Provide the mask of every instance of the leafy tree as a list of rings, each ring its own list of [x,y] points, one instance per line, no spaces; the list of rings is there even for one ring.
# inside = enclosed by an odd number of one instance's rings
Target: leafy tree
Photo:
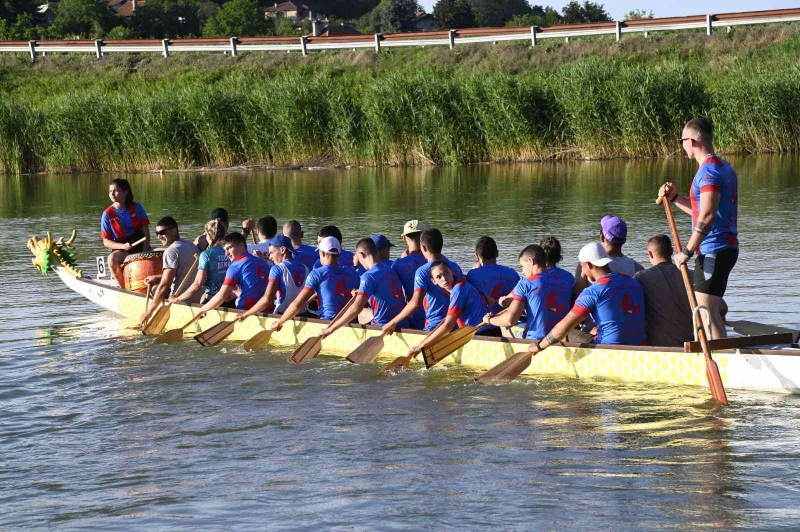
[[[54,6],[55,14],[51,30],[58,35],[66,37],[78,36],[95,38],[102,36],[112,23],[114,14],[109,7],[106,0],[61,0]]]
[[[21,15],[29,14],[32,21],[34,26],[40,23],[38,12],[39,5],[45,2],[39,2],[31,0],[0,0],[0,18],[7,21],[6,27],[9,28],[17,22],[17,18]],[[22,22],[27,22],[26,20]]]
[[[275,25],[275,35],[284,36],[295,36],[300,34],[293,20],[283,17],[276,19]]]
[[[315,0],[312,5],[318,13],[327,15],[334,18],[343,20],[356,19],[368,13],[379,5],[380,0]]]
[[[649,11],[645,9],[633,9],[625,15],[624,20],[637,20],[652,19],[654,18],[654,14],[652,10]]]
[[[208,19],[203,29],[203,35],[208,36],[247,36],[270,35],[275,34],[275,26],[274,19],[264,17],[264,11],[260,6],[258,0],[230,0],[222,5],[216,15]]]
[[[437,21],[437,26],[442,29],[453,29],[473,27],[476,25],[475,15],[468,0],[439,0],[433,7],[433,14]]]
[[[406,29],[415,16],[419,6],[415,0],[388,0],[383,7],[380,26],[382,32],[397,32]]]
[[[190,36],[196,36],[201,34],[202,19],[199,14],[199,3],[195,0],[148,0],[146,4],[137,8],[134,15],[131,19],[131,26],[137,36],[142,37],[164,38]]]
[[[610,21],[612,19],[605,10],[603,5],[598,3],[594,3],[588,0],[584,0],[582,5],[576,0],[572,0],[562,9],[563,17],[563,22],[569,24],[578,23]]]
[[[105,36],[108,39],[117,40],[126,39],[130,39],[135,37],[134,32],[129,28],[124,25],[119,25],[114,27],[107,32]]]
[[[544,7],[537,5],[533,5],[529,13],[516,16],[507,23],[507,26],[525,27],[534,26],[552,26],[560,23],[562,18],[558,11],[550,6]]]
[[[41,38],[48,33],[44,26],[37,24],[37,18],[29,13],[20,13],[15,16],[12,24],[12,20],[0,20],[0,39],[7,40],[36,40]]]
[[[529,12],[530,8],[526,0],[470,0],[471,5],[478,26],[502,26],[515,17]]]

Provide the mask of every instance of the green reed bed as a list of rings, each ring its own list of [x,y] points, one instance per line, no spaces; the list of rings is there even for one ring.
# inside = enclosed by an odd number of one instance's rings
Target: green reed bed
[[[290,166],[342,164],[371,165],[452,164],[491,161],[526,161],[556,158],[643,157],[675,155],[682,124],[690,117],[707,114],[716,122],[719,151],[773,152],[800,149],[800,68],[736,67],[719,74],[694,61],[669,59],[646,63],[615,58],[584,59],[559,67],[520,69],[517,73],[475,72],[446,65],[390,70],[341,65],[295,65],[273,69],[250,67],[200,71],[189,68],[168,75],[150,76],[120,71],[105,77],[99,72],[86,83],[64,74],[63,91],[54,80],[40,80],[28,86],[20,79],[0,93],[0,169],[6,172],[124,171],[212,166],[259,165]]]

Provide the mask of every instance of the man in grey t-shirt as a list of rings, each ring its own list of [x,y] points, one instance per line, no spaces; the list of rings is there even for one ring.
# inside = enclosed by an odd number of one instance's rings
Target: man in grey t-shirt
[[[638,272],[634,277],[643,286],[645,297],[645,309],[646,331],[649,345],[660,346],[682,347],[684,342],[693,340],[694,336],[691,310],[684,282],[679,269],[672,262],[673,248],[668,236],[660,234],[649,238],[647,250],[652,267]]]
[[[172,217],[167,216],[159,220],[156,227],[156,235],[163,246],[167,248],[163,255],[163,271],[161,275],[147,280],[159,282],[155,290],[151,301],[148,307],[140,317],[140,323],[144,324],[165,299],[172,295],[176,296],[188,289],[191,284],[189,280],[196,272],[197,261],[200,252],[195,244],[180,238],[177,223]],[[198,303],[203,291],[198,291],[188,303]],[[183,285],[180,292],[177,292],[179,285]]]

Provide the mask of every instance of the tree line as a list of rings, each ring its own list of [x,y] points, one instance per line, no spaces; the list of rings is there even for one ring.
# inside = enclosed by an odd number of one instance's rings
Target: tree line
[[[107,0],[57,0],[49,3],[45,12],[41,10],[42,0],[0,0],[0,40],[19,40],[95,38],[117,39],[145,38],[294,35],[311,33],[311,21],[306,19],[297,24],[292,19],[265,17],[264,8],[273,2],[265,0],[147,0],[140,3],[130,17],[118,16]],[[603,5],[586,0],[581,3],[573,0],[560,11],[549,6],[531,5],[525,0],[438,0],[432,11],[439,29],[494,26],[542,26],[612,20]],[[326,17],[333,23],[347,23],[365,33],[408,31],[421,8],[415,0],[319,0],[310,2],[316,15]],[[626,18],[652,18],[652,12],[633,10]]]

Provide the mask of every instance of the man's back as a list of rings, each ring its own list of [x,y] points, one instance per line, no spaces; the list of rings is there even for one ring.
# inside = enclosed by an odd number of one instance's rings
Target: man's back
[[[693,337],[692,316],[687,294],[680,271],[672,262],[664,262],[637,273],[634,278],[642,285],[645,297],[645,314],[646,330],[649,344],[656,346],[682,346],[684,341],[691,341]]]

